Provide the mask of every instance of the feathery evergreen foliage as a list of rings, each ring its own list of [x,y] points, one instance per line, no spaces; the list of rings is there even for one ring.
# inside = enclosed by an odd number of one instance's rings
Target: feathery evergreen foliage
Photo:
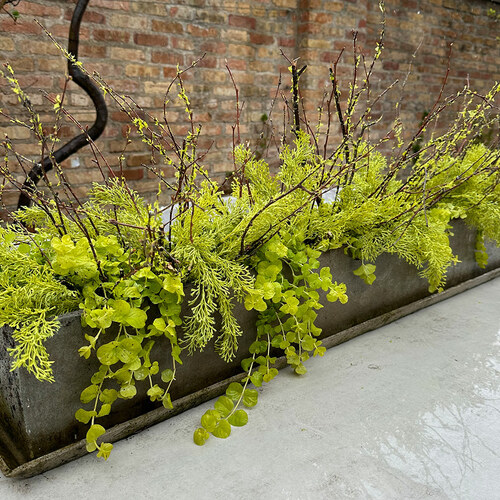
[[[78,307],[79,294],[64,285],[47,262],[35,244],[28,244],[26,236],[19,232],[0,228],[0,326],[9,325],[12,329],[12,337],[15,342],[15,347],[8,350],[14,359],[12,369],[24,367],[40,380],[53,381],[52,363],[43,343],[58,331],[60,325],[56,317]]]

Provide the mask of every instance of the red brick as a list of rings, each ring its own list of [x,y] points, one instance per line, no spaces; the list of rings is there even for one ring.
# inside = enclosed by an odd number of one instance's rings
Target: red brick
[[[14,50],[16,46],[13,41],[10,37],[2,36],[0,36],[0,50],[5,51],[12,51]]]
[[[196,19],[202,23],[217,24],[221,25],[227,22],[226,12],[223,10],[215,9],[205,10],[197,9],[196,14]]]
[[[302,13],[300,17],[301,21],[310,21],[315,23],[324,24],[333,22],[333,18],[332,14],[328,14],[325,12],[316,12],[309,10]]]
[[[103,7],[107,9],[120,10],[129,11],[129,0],[92,0],[92,7]]]
[[[86,10],[82,19],[82,26],[88,23],[101,24],[105,24],[106,18],[103,14],[94,11]],[[64,17],[65,20],[70,21],[74,12],[71,8],[70,10],[66,10]]]
[[[82,23],[86,23],[103,24],[105,23],[106,19],[104,15],[100,13],[87,10],[84,15],[82,19]]]
[[[35,74],[31,75],[18,75],[17,78],[19,83],[22,88],[32,87],[36,89],[42,88],[45,89],[51,89],[54,84],[54,79],[50,76],[40,75]]]
[[[165,21],[161,21],[154,19],[152,21],[152,31],[160,32],[168,34],[172,33],[177,34],[182,34],[184,31],[183,25],[179,22]]]
[[[214,68],[217,66],[217,58],[208,56],[205,56],[197,65],[197,67]]]
[[[250,29],[255,29],[256,27],[256,20],[254,17],[235,15],[230,14],[228,20],[229,24],[229,25],[239,27]]]
[[[322,0],[300,0],[299,3],[299,8],[302,9],[318,9],[322,7]],[[332,0],[327,0],[330,1]]]
[[[312,20],[317,23],[322,24],[332,23],[333,21],[333,16],[332,14],[322,13],[314,13]]]
[[[126,154],[126,163],[128,168],[126,169],[129,169],[129,167],[139,167],[143,164],[149,165],[151,162],[151,154],[149,153],[144,153],[142,154]]]
[[[177,64],[182,65],[184,64],[184,56],[181,54],[175,53],[168,51],[162,52],[152,52],[151,57],[151,61],[154,63],[177,65]]]
[[[34,34],[41,35],[43,32],[39,25],[38,25],[33,22],[28,22],[24,19],[21,21],[14,22],[11,18],[4,18],[0,23],[0,31],[9,33],[13,33]]]
[[[11,211],[8,209],[1,209],[0,212],[0,219],[4,221],[5,222],[13,223],[14,222],[11,216]],[[0,199],[2,199],[2,203],[7,206],[10,205],[17,205],[17,199],[11,202],[13,203],[9,203],[5,201],[3,201],[3,196],[4,195],[0,196]],[[19,194],[17,194],[17,198],[19,197]]]
[[[130,77],[153,78],[157,78],[160,73],[160,68],[157,66],[148,65],[140,64],[130,64],[125,66],[125,74]]]
[[[99,46],[94,44],[82,43],[79,48],[79,57],[82,58],[89,57],[99,59],[105,59],[107,56],[107,46]]]
[[[325,52],[321,53],[320,57],[320,61],[330,64],[336,60],[338,56],[338,52],[334,52],[328,51],[330,52]]]
[[[251,33],[250,35],[250,39],[251,43],[262,45],[268,45],[273,44],[275,40],[273,36],[262,34]]]
[[[129,136],[132,141],[130,144],[126,144],[124,139],[111,141],[108,143],[109,151],[112,153],[120,153],[125,150],[127,152],[135,152],[144,150],[144,144],[139,140],[132,138],[132,131]]]
[[[346,48],[349,45],[353,46],[351,40],[348,44],[346,41],[334,41],[333,46],[334,50],[339,51]],[[337,55],[338,57],[338,54]]]
[[[160,35],[154,35],[138,33],[134,34],[134,43],[138,45],[153,46],[162,47],[167,46],[168,42],[168,38],[164,36]]]
[[[67,138],[75,136],[75,129],[72,127],[68,125],[64,126],[61,126],[58,130],[57,137],[62,138]]]
[[[113,79],[107,78],[106,81],[110,86],[112,88],[119,92],[123,92],[132,93],[139,91],[139,83],[135,80]]]
[[[391,61],[384,61],[383,64],[383,69],[386,70],[394,71],[399,69],[399,63]]]
[[[240,59],[228,59],[227,62],[228,65],[231,70],[238,70],[242,71],[247,69],[247,61]]]
[[[187,37],[181,36],[183,37],[172,37],[172,46],[177,49],[189,51],[194,51],[195,49],[194,41],[188,37]]]
[[[110,47],[110,59],[120,60],[121,61],[133,62],[133,61],[137,62],[141,62],[146,60],[146,55],[144,50],[138,49],[125,48],[117,47]]]
[[[321,32],[322,32],[322,28],[320,25],[313,23],[301,23],[298,27],[297,29],[298,33],[303,34],[317,34]]]
[[[34,71],[35,66],[34,62],[35,62],[33,58],[27,58],[16,58],[15,63],[14,70],[17,72],[23,71],[24,72],[30,72]],[[0,45],[1,47],[1,43],[0,41]],[[64,62],[63,65],[64,67]]]
[[[285,38],[281,37],[278,41],[278,45],[282,47],[294,47],[296,43],[296,42],[295,38]]]
[[[201,51],[205,52],[221,54],[225,54],[227,49],[226,43],[220,42],[208,41],[203,43],[199,47]]]
[[[206,28],[197,26],[190,24],[187,26],[187,30],[190,35],[196,37],[210,38],[214,38],[218,36],[218,31],[214,28]]]
[[[56,39],[67,38],[69,30],[68,24],[60,24],[56,25],[53,25],[50,30],[51,33]],[[89,41],[90,28],[86,26],[82,26],[80,30],[80,41]]]
[[[110,116],[113,121],[128,123],[130,122],[130,120],[127,114],[121,111],[114,111],[112,112],[111,112]]]
[[[163,69],[163,73],[164,77],[169,78],[173,78],[177,76],[177,71],[176,67],[166,67],[164,68]]]
[[[12,189],[3,189],[0,196],[1,203],[7,206],[17,205],[17,204],[19,197],[19,192],[16,188],[16,190]]]
[[[62,13],[61,8],[56,6],[42,5],[24,1],[22,1],[14,8],[21,14],[28,14],[32,16],[41,17],[50,17],[56,19],[60,17]]]
[[[193,0],[178,2],[123,0],[92,0],[82,22],[80,57],[89,71],[97,69],[117,92],[127,94],[156,116],[161,116],[164,94],[179,65],[185,67],[205,51],[206,56],[195,69],[185,74],[189,94],[198,119],[207,124],[202,129],[210,133],[199,143],[209,146],[213,134],[221,147],[211,151],[206,163],[213,174],[231,169],[230,150],[234,120],[234,89],[224,68],[226,56],[240,90],[240,100],[245,102],[245,120],[242,124],[242,139],[256,141],[250,131],[255,129],[263,112],[268,112],[270,100],[275,96],[279,70],[283,75],[283,87],[289,83],[286,65],[279,54],[278,47],[282,47],[290,58],[297,57],[310,66],[303,81],[303,102],[312,120],[328,80],[328,66],[336,60],[341,49],[346,49],[337,69],[344,97],[348,82],[352,79],[352,29],[359,29],[358,44],[370,63],[382,16],[375,0],[257,0],[252,3]],[[433,104],[431,93],[438,94],[446,70],[447,40],[457,37],[452,59],[452,71],[448,79],[447,95],[461,88],[467,75],[480,94],[486,93],[491,82],[500,79],[495,49],[498,24],[488,17],[479,0],[468,2],[461,0],[387,0],[387,22],[385,48],[372,80],[374,96],[396,79],[394,72],[406,72],[421,38],[426,38],[416,57],[406,89],[412,100],[402,117],[410,125],[422,119],[415,108],[426,109]],[[7,16],[0,16],[0,26],[11,27],[0,35],[0,50],[7,55],[45,123],[52,123],[51,107],[37,90],[40,86],[52,94],[60,94],[66,63],[58,50],[30,19],[39,16],[61,42],[65,44],[69,22],[77,0],[23,0],[18,7],[22,15],[17,28]],[[110,105],[110,120],[98,143],[114,169],[117,154],[124,146],[120,136],[128,125],[128,119]],[[93,122],[93,111],[88,99],[70,82],[67,105],[85,125]],[[136,166],[150,157],[146,147],[133,131],[126,156],[133,152],[127,169],[129,177],[139,177]],[[139,179],[129,178],[130,186],[143,192],[149,201],[154,195],[154,178],[148,174]],[[385,124],[393,118],[391,107],[399,92],[392,92],[373,114],[383,115]],[[33,157],[33,146],[26,133],[15,130],[18,152]],[[171,104],[169,120],[185,133],[185,113]],[[17,101],[13,95],[0,93],[1,107],[12,115]],[[113,40],[113,35],[102,36],[102,41],[95,42],[94,31],[128,33],[128,41]],[[90,176],[91,168],[82,170],[81,196],[85,196],[85,182]],[[82,165],[93,166],[92,157],[82,149]],[[74,129],[65,124],[58,134],[69,137]],[[10,128],[0,116],[0,130]],[[381,136],[374,127],[373,137]]]
[[[120,30],[111,30],[97,29],[93,31],[94,40],[98,41],[109,42],[113,42],[124,43],[128,42],[130,37],[128,33],[124,31]]]

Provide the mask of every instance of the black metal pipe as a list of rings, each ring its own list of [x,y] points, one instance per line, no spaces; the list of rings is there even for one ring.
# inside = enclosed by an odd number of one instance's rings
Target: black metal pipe
[[[87,132],[79,134],[53,153],[53,160],[49,157],[45,157],[42,162],[34,165],[24,182],[18,203],[18,208],[27,207],[31,204],[31,194],[36,190],[36,185],[46,172],[53,168],[53,162],[60,163],[87,144],[89,138],[94,141],[101,135],[106,125],[108,113],[106,104],[103,96],[100,90],[84,72],[75,64],[68,60],[68,71],[73,81],[83,89],[90,97],[94,105],[96,112],[95,122]],[[69,30],[68,51],[78,60],[79,34],[82,17],[90,0],[79,0],[74,10]]]

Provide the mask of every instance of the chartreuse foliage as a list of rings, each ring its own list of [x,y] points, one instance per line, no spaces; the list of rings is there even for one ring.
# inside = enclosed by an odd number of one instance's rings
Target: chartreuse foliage
[[[19,225],[0,229],[0,323],[13,326],[13,368],[24,366],[42,380],[53,380],[44,341],[58,330],[57,315],[80,307],[83,325],[91,328],[78,352],[84,358],[97,357],[99,367],[80,396],[82,405],[75,417],[88,426],[87,449],[106,459],[112,450],[99,419],[108,415],[115,400],[135,398],[144,383],[148,398],[172,409],[170,390],[185,355],[214,345],[223,360],[233,360],[243,333],[232,311],[236,302],[259,313],[255,340],[242,364],[242,382],[232,383],[202,419],[194,435],[195,444],[203,445],[211,435],[227,439],[233,427],[245,426],[249,417],[246,409],[257,405],[257,389],[277,376],[278,357],[282,356],[298,375],[306,374],[305,361],[325,353],[316,321],[322,298],[343,304],[349,299],[345,284],[335,280],[336,269],[321,266],[321,253],[339,247],[359,263],[354,274],[371,286],[376,278],[376,257],[392,252],[418,268],[433,292],[444,288],[447,268],[458,260],[449,246],[451,219],[461,218],[478,230],[476,253],[479,266],[486,266],[487,258],[484,236],[500,242],[499,151],[472,143],[478,129],[489,123],[484,113],[500,89],[499,84],[476,105],[468,88],[460,94],[467,106],[445,134],[420,143],[418,155],[411,153],[415,141],[423,141],[420,132],[406,145],[402,139],[399,125],[395,126],[396,144],[388,157],[376,151],[380,143],[365,140],[369,119],[369,106],[357,120],[354,110],[363,92],[367,95],[369,74],[361,88],[350,86],[347,109],[342,112],[335,71],[331,69],[332,92],[328,106],[336,100],[343,137],[335,147],[319,146],[319,130],[304,132],[298,111],[297,70],[292,61],[292,102],[285,103],[296,120],[284,135],[279,150],[280,167],[276,173],[247,146],[235,145],[231,196],[226,200],[201,164],[196,142],[201,130],[194,126],[192,109],[179,72],[176,86],[191,129],[183,141],[174,137],[165,112],[164,123],[151,116],[149,122],[128,101],[99,80],[102,87],[128,115],[145,143],[177,172],[173,185],[161,179],[162,190],[166,183],[172,202],[166,209],[144,201],[121,180],[111,178],[93,186],[86,203],[74,199],[63,170],[56,167],[57,179],[66,199],[51,185],[52,199],[39,190],[32,193],[35,205],[12,214]],[[155,347],[160,342],[170,345],[170,359],[157,359]],[[15,185],[17,181],[6,163],[0,172]],[[32,130],[39,121],[33,118],[25,125]],[[325,110],[330,130],[331,108]],[[9,142],[4,145],[9,152],[14,146]]]
[[[183,351],[202,349],[215,337],[216,348],[224,360],[233,360],[242,332],[232,312],[234,300],[259,312],[257,336],[241,366],[246,374],[241,384],[233,383],[202,418],[193,440],[201,446],[211,435],[226,439],[234,426],[245,426],[249,416],[241,406],[252,408],[257,402],[257,391],[248,386],[260,387],[277,376],[276,359],[282,355],[297,374],[305,374],[307,358],[325,354],[315,322],[322,292],[329,301],[347,302],[346,284],[336,282],[329,267],[321,267],[319,258],[324,250],[341,247],[361,264],[354,273],[370,285],[375,279],[375,259],[383,252],[395,253],[420,269],[433,291],[443,286],[446,268],[457,260],[449,246],[451,218],[471,218],[478,231],[477,255],[480,266],[487,260],[482,236],[498,239],[498,159],[482,146],[472,146],[462,157],[443,157],[426,165],[431,203],[414,187],[402,190],[403,181],[392,178],[385,183],[387,167],[383,157],[372,152],[369,164],[362,155],[348,184],[338,176],[325,183],[324,172],[336,164],[317,155],[305,133],[297,135],[296,149],[284,148],[282,153],[283,169],[274,177],[265,163],[240,146],[236,151],[237,161],[246,165],[245,180],[234,180],[232,199],[222,200],[215,184],[205,181],[192,196],[190,208],[181,210],[166,233],[157,206],[147,204],[118,180],[94,187],[88,200],[80,210],[86,217],[65,216],[54,203],[17,212],[18,221],[37,228],[32,236],[12,228],[2,230],[1,321],[14,327],[13,367],[24,366],[42,380],[51,380],[50,362],[42,342],[57,330],[57,316],[78,306],[82,311],[82,323],[92,329],[78,353],[83,357],[97,356],[100,366],[79,398],[84,406],[76,412],[76,419],[89,426],[86,448],[107,459],[113,445],[101,441],[106,429],[95,421],[110,414],[114,401],[136,397],[138,383],[147,383],[147,397],[172,409],[170,388],[176,377],[176,367],[182,363]],[[159,341],[171,343],[170,362],[154,358],[154,346]],[[186,281],[193,283],[187,317],[180,318]],[[327,202],[317,196],[327,188],[338,191],[335,201]],[[417,162],[412,180],[417,186],[421,168]],[[215,312],[221,314],[221,329],[216,329]],[[385,181],[383,196],[373,196]],[[455,189],[434,200],[451,184]],[[467,179],[457,187],[454,182],[462,177]]]
[[[246,374],[243,387],[240,383],[231,383],[225,394],[218,399],[213,410],[208,410],[201,419],[201,427],[195,431],[194,440],[196,444],[203,445],[211,434],[220,438],[227,438],[231,431],[231,426],[243,426],[248,422],[248,416],[244,409],[237,409],[241,403],[248,408],[255,406],[258,396],[257,391],[247,388],[249,381],[256,387],[261,387],[263,382],[268,383],[279,373],[275,366],[278,353],[286,356],[287,363],[292,366],[296,373],[302,375],[307,371],[303,363],[312,356],[322,356],[326,350],[317,338],[322,330],[315,326],[316,310],[322,307],[318,290],[327,291],[327,299],[333,302],[338,300],[342,303],[347,302],[346,285],[333,282],[329,267],[324,267],[318,272],[320,251],[314,250],[303,242],[301,233],[293,235],[284,235],[283,239],[274,237],[260,248],[251,261],[257,273],[253,290],[245,297],[244,304],[247,310],[255,309],[261,313],[257,325],[257,338],[251,345],[249,350],[252,357],[243,360],[242,367]]]
[[[92,377],[90,385],[81,392],[81,403],[91,404],[91,409],[79,409],[75,415],[78,420],[91,425],[87,437],[88,451],[99,450],[99,456],[107,458],[113,446],[109,443],[97,444],[97,438],[104,433],[104,427],[94,423],[97,418],[109,415],[112,405],[118,398],[129,399],[137,395],[136,381],[146,380],[149,384],[147,394],[152,401],[160,401],[167,409],[172,407],[169,389],[175,378],[176,368],[182,361],[180,357],[181,349],[177,336],[177,327],[182,324],[180,313],[184,291],[180,272],[174,272],[166,251],[160,247],[163,237],[152,236],[161,222],[153,207],[148,207],[134,194],[132,198],[124,196],[124,186],[117,182],[106,186],[96,186],[86,208],[88,225],[80,225],[57,213],[55,209],[44,212],[37,208],[26,209],[19,215],[24,224],[35,224],[45,239],[45,254],[52,273],[77,290],[71,293],[71,307],[58,311],[51,311],[52,315],[79,307],[82,311],[82,324],[92,328],[93,335],[85,334],[86,343],[79,350],[79,354],[86,359],[95,354],[100,363],[100,368]],[[152,356],[153,347],[160,338],[166,338],[171,347],[170,367],[164,366],[161,373],[158,362]],[[61,236],[50,222],[57,216],[67,232]],[[154,320],[148,324],[148,310],[154,306],[156,312]],[[120,219],[120,224],[112,223],[116,218]],[[116,385],[112,388],[108,387],[111,382]],[[67,289],[56,281],[60,288]]]
[[[0,326],[8,325],[13,328],[12,337],[16,345],[8,350],[14,359],[12,369],[24,367],[40,380],[53,381],[52,364],[44,345],[45,341],[56,333],[59,328],[58,315],[71,311],[78,307],[78,293],[69,289],[59,281],[53,270],[45,260],[39,248],[35,245],[26,243],[26,235],[16,231],[0,228]]]

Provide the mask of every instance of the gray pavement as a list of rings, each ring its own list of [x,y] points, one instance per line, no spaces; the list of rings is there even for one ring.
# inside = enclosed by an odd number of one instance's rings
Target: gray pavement
[[[489,282],[329,350],[323,358],[309,360],[307,375],[299,377],[286,370],[260,392],[260,403],[251,410],[249,424],[224,441],[211,438],[202,449],[192,444],[192,434],[208,403],[116,444],[111,458],[105,464],[91,455],[29,480],[12,480],[0,476],[0,499],[220,499],[456,499],[491,500],[500,499],[500,278]]]

